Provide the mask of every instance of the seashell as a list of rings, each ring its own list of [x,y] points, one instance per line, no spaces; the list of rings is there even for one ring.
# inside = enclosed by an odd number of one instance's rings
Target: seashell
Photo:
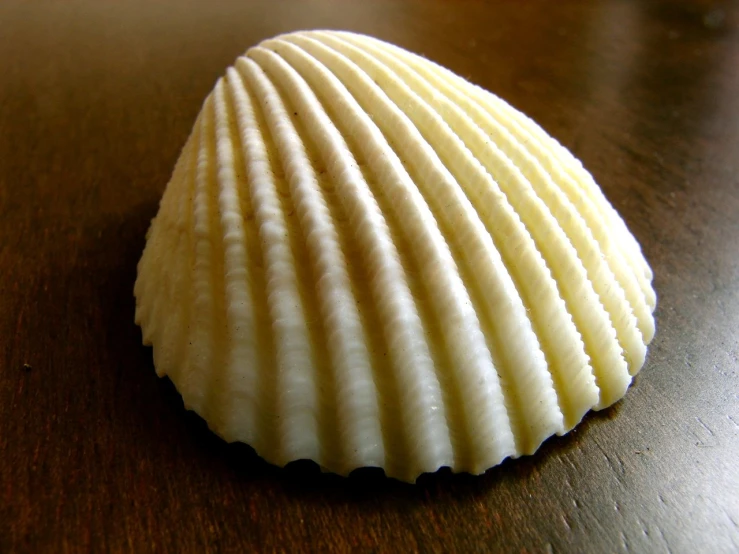
[[[157,374],[170,376],[188,408],[199,413],[224,440],[248,442],[265,460],[280,466],[299,459],[312,459],[325,469],[344,475],[362,466],[382,467],[387,475],[409,481],[441,467],[478,474],[508,458],[533,453],[546,438],[571,430],[590,409],[603,409],[620,399],[645,361],[646,346],[654,336],[652,273],[635,239],[578,160],[527,117],[493,95],[429,61],[382,41],[346,32],[297,32],[265,41],[235,61],[207,99],[180,156],[149,231],[136,282],[136,320],[152,349]]]

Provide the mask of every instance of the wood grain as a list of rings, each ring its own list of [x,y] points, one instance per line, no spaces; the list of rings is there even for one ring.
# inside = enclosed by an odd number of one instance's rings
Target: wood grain
[[[115,2],[0,2],[0,552],[241,552],[412,551],[435,552],[728,552],[739,548],[739,44],[739,7],[731,1],[415,2],[245,2],[145,1]],[[535,456],[507,462],[478,478],[441,473],[422,477],[416,486],[404,485],[365,469],[348,479],[321,474],[308,462],[280,470],[264,464],[247,446],[223,444],[192,413],[186,413],[172,384],[154,375],[151,356],[133,322],[132,286],[146,228],[203,99],[228,64],[249,46],[276,33],[303,28],[339,28],[368,33],[423,54],[495,92],[536,119],[584,161],[644,247],[656,275],[658,332],[646,366],[624,400],[608,411],[590,416],[572,434],[549,441]]]

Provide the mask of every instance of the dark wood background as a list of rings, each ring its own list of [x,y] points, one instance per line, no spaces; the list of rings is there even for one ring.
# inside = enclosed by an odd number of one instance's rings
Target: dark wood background
[[[0,2],[0,552],[188,552],[307,551],[728,552],[739,547],[739,6],[729,1],[643,1],[401,2],[100,1]],[[151,355],[133,322],[132,288],[145,230],[204,97],[234,57],[265,37],[299,28],[341,28],[373,34],[431,58],[495,92],[536,119],[584,161],[641,242],[656,274],[658,333],[646,365],[624,400],[613,408],[590,416],[570,435],[548,441],[535,456],[508,462],[478,478],[443,473],[422,477],[416,487],[385,479],[374,471],[362,471],[348,479],[321,474],[308,462],[282,470],[264,464],[248,447],[223,444],[191,413],[186,413],[171,382],[155,377]]]

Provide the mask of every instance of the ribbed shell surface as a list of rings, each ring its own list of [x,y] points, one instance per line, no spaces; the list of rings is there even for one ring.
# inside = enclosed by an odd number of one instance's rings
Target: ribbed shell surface
[[[292,33],[261,43],[236,61],[206,100],[174,170],[148,234],[135,285],[136,315],[145,343],[152,344],[156,371],[172,379],[188,408],[198,412],[223,439],[248,443],[268,461],[278,465],[309,458],[328,470],[344,475],[361,466],[380,466],[390,476],[409,481],[443,466],[477,474],[509,457],[533,453],[546,437],[570,431],[590,409],[601,409],[619,400],[645,361],[646,347],[654,335],[652,274],[635,239],[580,162],[531,120],[498,98],[429,61],[381,41],[359,35],[334,31]]]

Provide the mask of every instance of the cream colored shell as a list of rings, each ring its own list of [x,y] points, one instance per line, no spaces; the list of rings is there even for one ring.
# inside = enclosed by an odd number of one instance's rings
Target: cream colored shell
[[[409,481],[443,466],[477,474],[509,457],[533,453],[546,437],[570,431],[590,409],[607,407],[621,398],[645,359],[646,347],[654,335],[652,274],[634,238],[581,164],[531,120],[498,98],[425,59],[378,40],[343,32],[300,32],[265,41],[237,60],[206,100],[164,194],[138,269],[136,317],[146,344],[152,344],[157,373],[171,377],[189,409],[196,410],[223,439],[248,443],[269,462],[279,465],[307,458],[342,476],[363,465],[382,467],[388,475]]]

